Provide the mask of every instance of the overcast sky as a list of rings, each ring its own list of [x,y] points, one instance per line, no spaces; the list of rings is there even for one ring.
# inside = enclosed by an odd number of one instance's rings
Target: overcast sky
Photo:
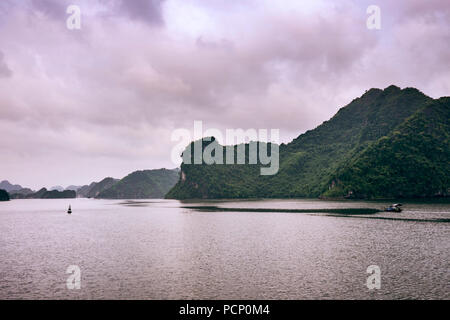
[[[1,0],[0,8],[0,178],[32,188],[88,184],[108,176],[120,178],[135,170],[177,166],[171,162],[171,132],[177,128],[193,129],[193,120],[202,120],[205,128],[279,128],[282,142],[288,142],[303,132],[327,120],[340,108],[372,87],[384,88],[392,84],[402,87],[412,86],[435,98],[450,94],[450,2],[446,0],[371,1],[195,0],[134,0],[128,1],[80,0]],[[81,10],[81,30],[69,30],[66,26],[68,4],[77,4]],[[372,3],[381,7],[381,30],[368,30],[366,8]]]

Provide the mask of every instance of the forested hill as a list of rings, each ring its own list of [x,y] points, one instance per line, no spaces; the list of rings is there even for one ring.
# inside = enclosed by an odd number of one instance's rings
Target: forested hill
[[[257,165],[200,165],[182,164],[182,178],[168,194],[168,198],[184,199],[189,198],[241,198],[264,197],[275,198],[298,197],[317,197],[321,196],[338,197],[348,196],[365,198],[386,197],[448,195],[450,184],[448,176],[450,159],[448,114],[449,106],[448,97],[434,100],[416,89],[410,88],[401,89],[395,86],[390,86],[385,89],[370,89],[366,93],[338,111],[336,115],[316,128],[301,135],[288,144],[280,146],[280,170],[275,176],[261,176]]]
[[[138,199],[163,198],[170,189],[174,186],[178,179],[180,174],[179,170],[158,169],[156,170],[146,170],[136,171],[128,175],[100,193],[96,196],[97,198],[116,199]]]
[[[360,198],[373,197],[428,197],[450,195],[450,98],[446,97],[428,103],[421,109],[394,130],[388,135],[379,139],[373,144],[357,155],[339,169],[330,185],[330,189],[324,194],[330,196],[343,194]]]

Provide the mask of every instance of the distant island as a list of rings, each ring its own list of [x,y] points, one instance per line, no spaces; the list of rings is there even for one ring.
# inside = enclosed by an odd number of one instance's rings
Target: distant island
[[[98,182],[93,182],[88,185],[79,186],[71,185],[64,189],[60,186],[53,187],[49,192],[45,187],[35,192],[29,188],[24,188],[19,185],[13,185],[6,180],[1,183],[11,190],[10,195],[11,199],[49,199],[72,198],[81,197],[86,198],[109,199],[134,199],[163,198],[178,181],[180,173],[179,169],[171,169],[160,169],[136,171],[121,179],[117,179],[110,177],[105,178]]]
[[[308,131],[287,144],[280,144],[280,168],[277,174],[272,176],[260,176],[260,165],[181,164],[181,178],[165,197],[174,199],[211,198],[293,198],[310,197],[333,198],[360,198],[364,199],[414,197],[449,197],[450,190],[450,97],[432,99],[413,87],[402,89],[392,85],[383,90],[379,89],[372,89],[339,110],[336,115],[313,130]]]
[[[89,185],[85,185],[76,190],[77,192],[78,197],[93,198],[97,198],[98,196],[101,192],[110,188],[120,180],[116,179],[115,179],[111,177],[106,177],[108,178],[105,178],[99,182],[93,182]]]
[[[160,169],[135,171],[120,180],[109,177],[104,179],[99,182],[94,182],[89,185],[83,186],[76,190],[78,197],[105,199],[138,199],[159,198],[163,198],[176,183],[178,181],[180,172],[179,169],[173,169],[171,170],[164,168]]]
[[[45,188],[43,188],[36,192],[29,192],[29,189],[22,189],[17,191],[11,192],[11,198],[14,199],[59,199],[72,198],[76,198],[76,192],[71,190],[62,190],[64,191],[52,190],[49,191]],[[21,190],[25,190],[24,192],[20,192]]]
[[[179,178],[179,170],[157,169],[159,170],[149,170],[137,171],[130,174],[114,184],[110,187],[101,191],[96,197],[98,198],[113,199],[138,199],[159,198],[163,198],[176,183]]]

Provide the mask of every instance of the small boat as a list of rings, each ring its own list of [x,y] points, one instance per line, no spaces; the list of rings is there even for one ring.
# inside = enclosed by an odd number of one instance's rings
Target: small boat
[[[389,212],[401,212],[402,210],[401,208],[402,204],[393,204],[388,207],[384,209],[386,210],[384,211]]]
[[[73,213],[72,212],[72,210],[70,204],[67,212],[69,214]]]

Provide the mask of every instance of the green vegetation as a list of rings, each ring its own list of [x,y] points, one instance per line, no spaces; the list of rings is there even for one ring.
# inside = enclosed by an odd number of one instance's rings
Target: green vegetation
[[[97,198],[114,199],[138,199],[159,198],[163,198],[170,189],[175,185],[179,178],[179,171],[177,170],[157,169],[159,170],[146,170],[133,172],[96,196]]]
[[[332,118],[316,128],[301,135],[290,143],[280,145],[280,170],[275,176],[260,176],[259,165],[194,165],[182,163],[181,168],[181,179],[167,195],[168,198],[184,199],[191,198],[260,198],[329,197],[349,197],[362,198],[448,196],[450,184],[449,115],[449,98],[434,100],[413,88],[401,89],[393,85],[383,90],[373,88],[343,108]]]
[[[0,189],[0,201],[9,201],[10,199],[8,192],[6,190]]]
[[[118,182],[120,180],[109,177],[107,177],[100,181],[101,182],[96,182],[92,183],[86,191],[85,197],[90,198],[95,198],[99,196],[102,192],[110,188]]]
[[[334,180],[336,187],[325,192],[325,196],[344,194],[367,198],[386,197],[423,197],[444,196],[450,194],[450,134],[450,98],[441,98],[441,99],[430,102],[394,130],[388,135],[379,139],[339,169]]]
[[[52,191],[47,191],[39,198],[44,199],[61,199],[72,198],[76,198],[76,192],[72,190],[66,190],[62,191],[54,190],[50,190]]]
[[[84,185],[82,186],[77,190],[76,191],[78,197],[88,198],[89,193],[97,183],[98,182],[92,182],[92,183],[88,185]]]
[[[21,188],[23,189],[11,191],[10,194],[11,199],[24,199],[27,198],[25,197],[34,193],[34,191],[28,188]]]

